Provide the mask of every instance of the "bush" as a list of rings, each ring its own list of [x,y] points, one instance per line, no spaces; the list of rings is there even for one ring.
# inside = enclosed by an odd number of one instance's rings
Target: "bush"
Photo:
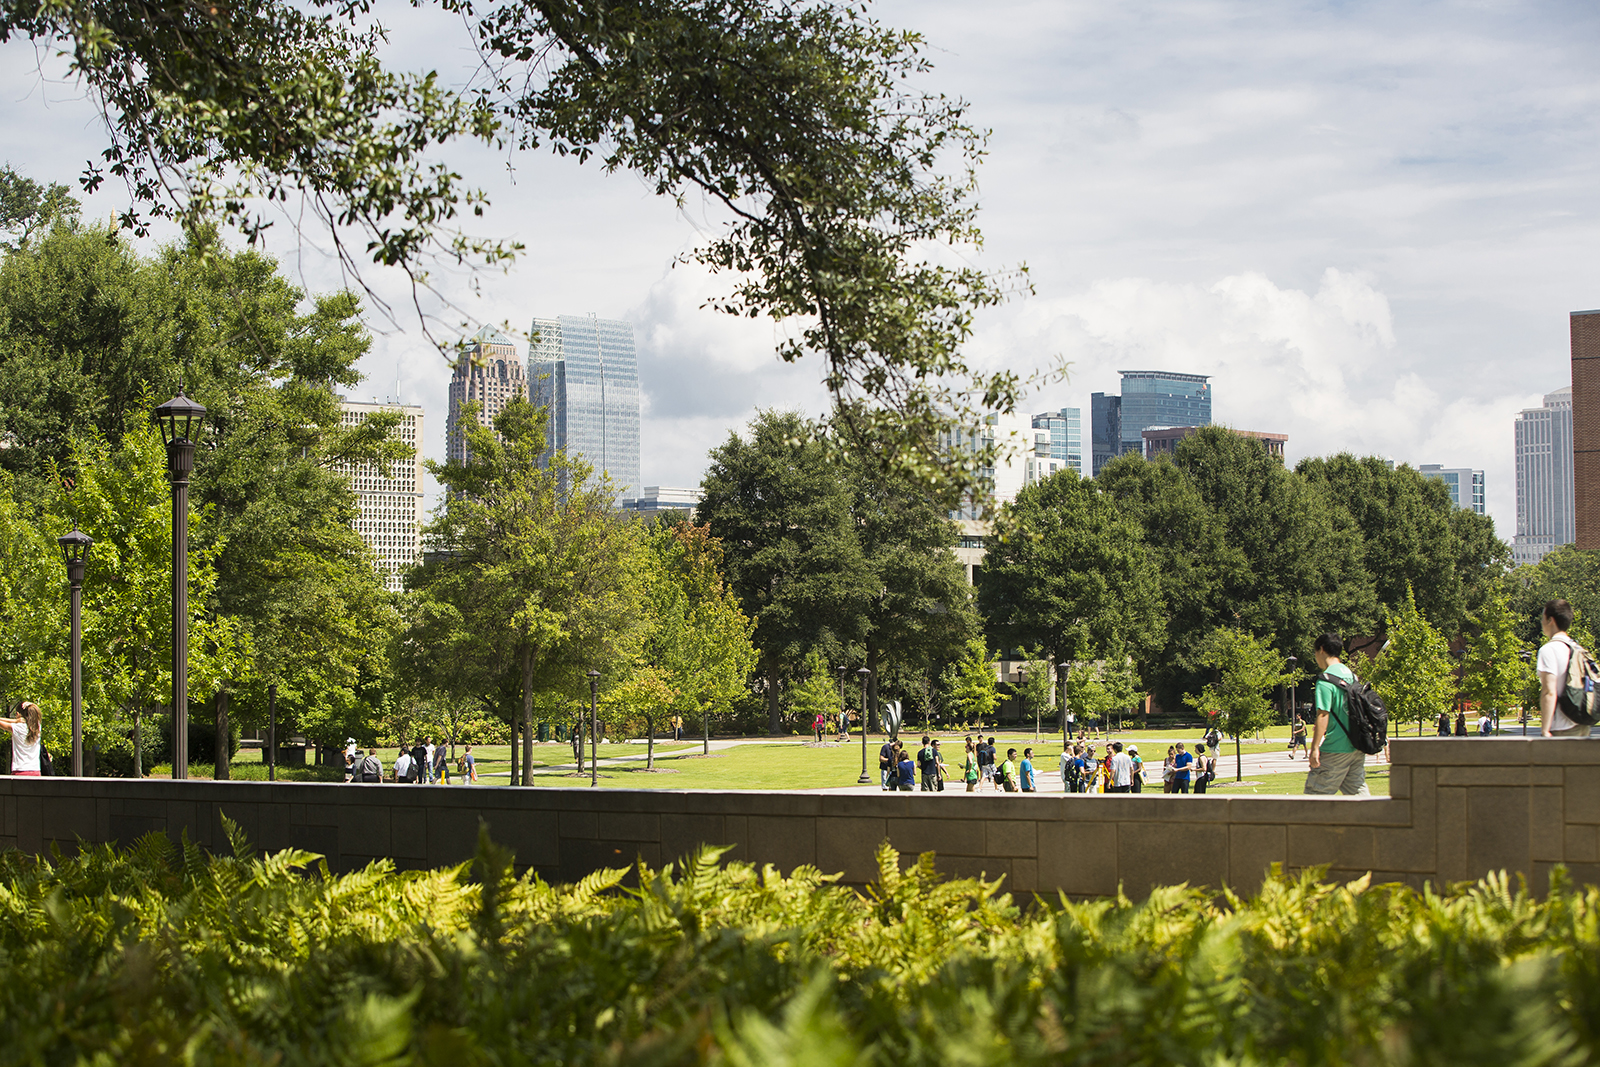
[[[1543,903],[1495,878],[1443,894],[1274,876],[1253,900],[1165,888],[1141,905],[1117,899],[1020,907],[993,883],[938,880],[930,856],[902,871],[898,855],[881,850],[879,882],[862,895],[804,867],[788,877],[742,864],[719,865],[716,851],[668,869],[602,872],[566,887],[511,876],[510,855],[482,839],[475,865],[399,874],[386,862],[337,878],[302,851],[260,858],[233,832],[234,857],[216,859],[153,834],[123,852],[95,845],[73,860],[0,853],[0,950],[8,971],[0,993],[9,1062],[166,1062],[185,1056],[200,1064],[442,1063],[1004,1065],[1354,1063],[1527,1064],[1592,1063],[1600,1046],[1600,891],[1572,889],[1561,876]]]

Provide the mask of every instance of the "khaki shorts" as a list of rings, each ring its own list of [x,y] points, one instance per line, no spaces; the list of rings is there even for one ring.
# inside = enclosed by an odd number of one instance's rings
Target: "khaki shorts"
[[[1365,780],[1365,768],[1366,754],[1361,752],[1324,752],[1320,754],[1319,766],[1309,769],[1304,789],[1305,795],[1331,795],[1335,794],[1369,796],[1370,792]]]

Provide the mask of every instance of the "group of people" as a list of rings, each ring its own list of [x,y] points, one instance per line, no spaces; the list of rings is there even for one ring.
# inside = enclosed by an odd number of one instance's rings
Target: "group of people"
[[[391,774],[386,777],[377,749],[365,753],[357,747],[356,739],[348,738],[345,752],[346,782],[376,784],[388,781],[401,784],[451,784],[451,771],[448,746],[441,744],[436,746],[430,737],[418,741],[412,748],[398,747]],[[462,754],[457,760],[457,770],[463,782],[474,783],[478,781],[472,745],[464,745]]]
[[[881,746],[879,755],[881,784],[883,791],[916,791],[920,774],[921,791],[943,791],[948,772],[938,741],[924,734],[921,746],[914,760],[909,749],[896,737]]]
[[[1119,741],[1108,744],[1100,757],[1093,743],[1076,743],[1066,746],[1060,756],[1060,779],[1066,793],[1143,793],[1145,784],[1145,763],[1135,746],[1126,746]],[[984,788],[1007,792],[1039,792],[1039,773],[1032,747],[1006,749],[1005,758],[1000,760],[995,737],[967,736],[960,774],[968,793]],[[879,753],[880,786],[883,791],[943,791],[950,772],[937,739],[924,735],[916,752],[897,738],[884,742]],[[1209,783],[1215,780],[1215,757],[1204,742],[1197,745],[1192,755],[1183,742],[1170,746],[1161,772],[1164,793],[1205,793]]]

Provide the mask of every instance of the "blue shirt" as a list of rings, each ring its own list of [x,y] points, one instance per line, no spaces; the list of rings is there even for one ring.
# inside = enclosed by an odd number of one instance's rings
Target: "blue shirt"
[[[901,784],[910,786],[915,784],[915,766],[908,755],[898,764],[898,779]]]
[[[1174,780],[1185,782],[1189,781],[1190,775],[1189,766],[1193,761],[1193,755],[1186,751],[1177,753],[1174,761],[1175,771]]]
[[[1027,759],[1022,759],[1020,766],[1021,788],[1024,790],[1033,790],[1035,787],[1035,773],[1032,763]]]

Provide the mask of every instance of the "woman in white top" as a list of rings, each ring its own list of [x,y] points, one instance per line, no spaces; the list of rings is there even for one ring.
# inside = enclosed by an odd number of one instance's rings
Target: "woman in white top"
[[[12,774],[22,776],[40,776],[41,727],[40,720],[40,710],[37,704],[23,701],[18,707],[18,715],[14,717],[0,716],[0,721],[10,727],[12,739]]]

